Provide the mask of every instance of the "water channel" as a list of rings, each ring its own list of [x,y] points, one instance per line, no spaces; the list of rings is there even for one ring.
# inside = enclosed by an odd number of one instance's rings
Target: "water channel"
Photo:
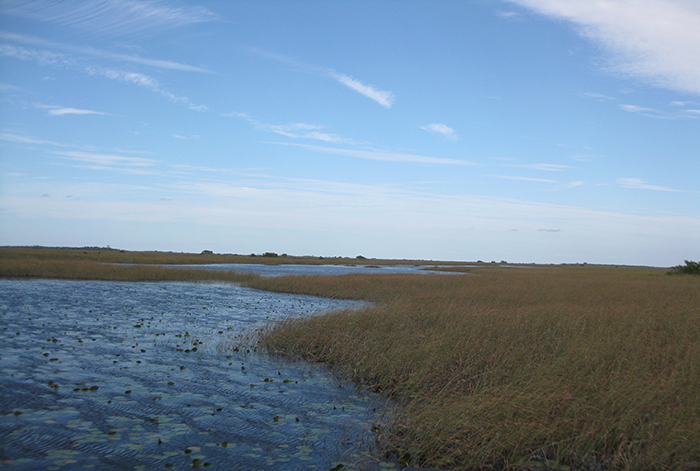
[[[285,316],[313,315],[326,310],[361,307],[361,303],[265,292],[226,284],[184,283],[141,283],[47,280],[0,280],[0,461],[2,468],[27,470],[114,469],[328,470],[340,464],[351,470],[354,463],[364,462],[368,469],[396,469],[392,463],[378,463],[369,452],[373,439],[372,427],[386,419],[388,403],[348,382],[340,381],[326,368],[235,349],[241,335]]]

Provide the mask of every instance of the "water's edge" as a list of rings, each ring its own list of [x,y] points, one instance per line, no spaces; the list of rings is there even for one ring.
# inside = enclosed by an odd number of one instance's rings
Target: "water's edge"
[[[207,465],[215,469],[329,469],[338,464],[374,460],[367,452],[373,440],[371,424],[381,421],[387,402],[337,378],[325,368],[259,354],[230,350],[237,336],[286,316],[300,316],[359,304],[307,296],[271,293],[230,285],[210,283],[144,283],[50,280],[0,280],[0,352],[0,396],[3,405],[0,420],[0,461],[10,469],[61,469],[188,468]],[[381,468],[391,469],[392,464],[384,463]]]

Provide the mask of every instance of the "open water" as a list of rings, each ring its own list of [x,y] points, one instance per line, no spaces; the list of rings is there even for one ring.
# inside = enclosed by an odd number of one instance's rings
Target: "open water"
[[[233,349],[241,335],[287,316],[313,315],[325,310],[358,307],[362,304],[306,296],[270,293],[224,284],[178,283],[141,283],[47,280],[0,280],[0,468],[24,470],[121,469],[327,470],[343,463],[347,468],[359,461],[372,462],[368,451],[373,441],[373,428],[381,423],[387,403],[347,382],[340,382],[328,369]],[[369,469],[393,469],[392,463],[374,463]]]

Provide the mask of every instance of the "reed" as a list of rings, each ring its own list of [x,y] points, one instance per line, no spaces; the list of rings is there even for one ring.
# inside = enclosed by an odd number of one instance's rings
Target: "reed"
[[[694,469],[700,467],[700,288],[696,277],[668,277],[665,269],[581,266],[544,269],[474,269],[471,275],[349,275],[341,277],[292,277],[252,280],[251,285],[259,288],[376,301],[375,307],[287,321],[270,329],[260,343],[272,353],[327,363],[351,378],[397,399],[404,407],[385,428],[382,438],[385,452],[412,456],[414,464],[455,470],[484,469]]]

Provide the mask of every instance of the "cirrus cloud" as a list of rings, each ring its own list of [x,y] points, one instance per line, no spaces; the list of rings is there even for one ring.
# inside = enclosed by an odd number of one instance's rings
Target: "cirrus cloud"
[[[446,125],[441,123],[432,123],[421,127],[421,129],[425,130],[433,134],[440,134],[444,136],[449,139],[456,139],[456,135],[454,130]]]

